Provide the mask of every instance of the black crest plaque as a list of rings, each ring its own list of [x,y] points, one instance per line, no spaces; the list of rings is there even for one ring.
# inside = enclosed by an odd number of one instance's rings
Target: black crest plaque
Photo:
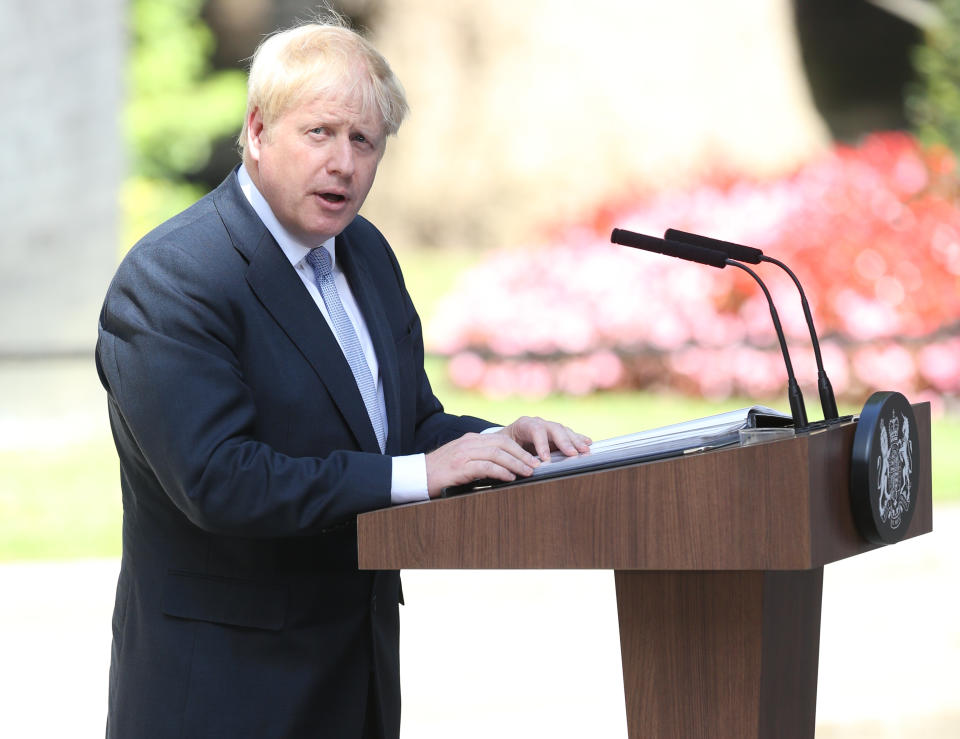
[[[912,407],[903,395],[896,392],[883,391],[874,393],[868,400],[861,413],[855,434],[852,453],[850,494],[854,518],[860,532],[870,542],[885,544],[896,543],[904,537],[914,511],[919,482],[919,439]]]

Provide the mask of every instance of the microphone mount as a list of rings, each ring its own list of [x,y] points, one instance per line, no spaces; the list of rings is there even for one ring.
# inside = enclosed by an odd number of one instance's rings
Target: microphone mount
[[[708,245],[687,243],[668,239],[662,239],[621,229],[614,229],[611,234],[611,242],[618,244],[688,260],[722,269],[728,265],[738,268],[750,274],[759,285],[766,297],[788,376],[788,396],[795,429],[800,430],[808,427],[808,422],[802,394],[796,379],[780,320],[770,293],[758,275],[752,270],[729,256],[725,251]],[[747,260],[759,259],[757,250],[746,247],[739,247]]]
[[[671,228],[666,230],[664,235],[665,239],[703,248],[714,249],[722,252],[733,259],[757,265],[762,261],[776,265],[787,273],[795,285],[800,295],[802,308],[811,338],[818,374],[818,391],[825,422],[839,420],[837,406],[833,389],[823,365],[820,345],[815,328],[811,310],[804,290],[799,280],[792,270],[782,261],[763,254],[762,250],[730,242],[703,236]]]
[[[738,268],[749,274],[758,284],[766,297],[778,340],[784,360],[788,377],[788,398],[794,422],[794,427],[798,430],[808,427],[808,421],[801,391],[798,384],[788,352],[784,333],[780,322],[779,317],[768,289],[756,273],[746,265],[729,258],[725,262],[730,266]]]

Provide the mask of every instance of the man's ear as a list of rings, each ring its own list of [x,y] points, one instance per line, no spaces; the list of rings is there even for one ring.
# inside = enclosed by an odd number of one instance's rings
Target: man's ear
[[[259,162],[260,154],[261,144],[265,136],[265,132],[262,113],[259,107],[255,107],[249,114],[247,120],[247,136],[246,149],[253,160]]]

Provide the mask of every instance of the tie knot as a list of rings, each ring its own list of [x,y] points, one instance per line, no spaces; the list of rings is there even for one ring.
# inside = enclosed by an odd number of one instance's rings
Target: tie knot
[[[331,256],[329,252],[325,247],[321,246],[310,251],[306,257],[306,259],[313,269],[317,279],[327,279],[331,276],[332,270],[331,266],[332,262]]]

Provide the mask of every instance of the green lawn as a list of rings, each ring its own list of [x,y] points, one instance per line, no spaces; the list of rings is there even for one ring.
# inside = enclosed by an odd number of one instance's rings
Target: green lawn
[[[118,466],[110,438],[103,438],[46,452],[0,452],[0,561],[118,556],[120,547],[120,499],[118,487]],[[749,405],[748,401],[729,400],[719,404],[676,396],[641,393],[609,393],[580,397],[551,397],[533,402],[515,398],[492,399],[454,389],[445,379],[443,361],[432,359],[427,364],[437,393],[451,412],[471,414],[505,423],[524,413],[559,420],[598,439]],[[937,502],[960,501],[960,419],[951,416],[933,421],[933,492]]]
[[[118,556],[120,547],[120,503],[117,460],[109,436],[81,443],[42,451],[0,451],[0,561]],[[428,370],[436,392],[450,412],[475,415],[505,424],[523,414],[555,419],[598,439],[704,416],[751,404],[748,400],[732,399],[719,403],[672,395],[631,392],[597,394],[584,397],[549,397],[541,400],[493,399],[453,388],[446,379],[443,360],[428,359]],[[400,255],[410,291],[423,315],[431,314],[453,276],[471,264],[479,256],[464,252],[422,251]],[[951,416],[934,420],[932,433],[933,491],[935,500],[960,502],[960,417]],[[786,409],[786,402],[767,404]],[[815,419],[815,399],[810,412]]]
[[[111,437],[105,436],[94,441],[45,451],[0,451],[0,561],[115,556],[119,555],[121,512],[117,460]]]

